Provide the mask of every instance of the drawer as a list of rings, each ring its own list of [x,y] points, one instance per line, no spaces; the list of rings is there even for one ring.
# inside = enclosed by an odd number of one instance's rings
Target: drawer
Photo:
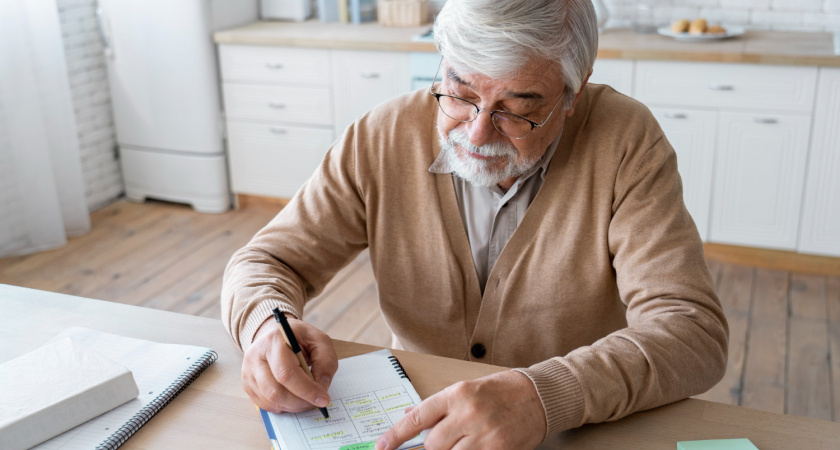
[[[318,166],[334,140],[332,130],[302,127],[262,125],[227,121],[229,149],[229,158],[232,188],[234,192],[274,197],[289,198],[306,182]]]
[[[229,84],[225,83],[223,87],[226,115],[228,119],[237,120],[250,120],[319,125],[333,125],[333,110],[331,92],[328,88],[313,88],[257,85]]]
[[[287,84],[318,85],[326,87],[330,85],[330,54],[328,49],[306,49],[275,47],[221,45],[219,49],[222,81],[236,81]]]
[[[632,95],[633,61],[629,60],[605,59],[596,59],[594,64],[593,71],[589,79],[589,83],[604,84],[609,85],[617,91],[629,96]]]
[[[738,64],[683,63],[636,61],[634,96],[643,103],[661,105],[713,107],[771,110],[810,113],[813,104],[816,86],[817,68]]]

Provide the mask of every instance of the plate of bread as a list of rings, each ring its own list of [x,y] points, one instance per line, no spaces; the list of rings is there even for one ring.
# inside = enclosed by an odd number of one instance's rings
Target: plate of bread
[[[662,35],[672,37],[678,40],[690,42],[701,42],[724,39],[736,36],[743,34],[744,30],[742,27],[730,26],[725,27],[719,24],[709,25],[705,19],[699,18],[692,21],[685,19],[678,20],[674,22],[669,26],[664,26],[657,29],[658,33]]]

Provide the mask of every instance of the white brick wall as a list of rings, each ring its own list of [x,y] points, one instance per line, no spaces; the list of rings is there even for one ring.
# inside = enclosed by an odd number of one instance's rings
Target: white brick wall
[[[800,31],[832,31],[840,28],[840,0],[649,0],[645,1],[625,0],[602,0],[609,10],[610,16],[606,27],[626,27],[632,25],[637,9],[635,5],[639,3],[654,5],[654,14],[657,22],[664,25],[679,18],[692,19],[702,17],[713,23],[723,23],[743,26],[750,29],[766,29]]]
[[[76,120],[87,205],[93,211],[109,203],[121,195],[124,189],[119,166],[115,152],[116,143],[110,95],[103,49],[97,27],[96,14],[96,0],[57,0]]]

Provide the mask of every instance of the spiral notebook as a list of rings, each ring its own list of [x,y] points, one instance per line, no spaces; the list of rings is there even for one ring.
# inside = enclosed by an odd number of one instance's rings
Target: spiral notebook
[[[140,392],[138,397],[33,448],[39,450],[116,449],[171,401],[217,359],[217,354],[208,348],[186,345],[160,343],[116,335],[80,327],[71,327],[60,333],[55,339],[68,337],[96,351],[131,370]]]
[[[388,349],[339,360],[339,367],[329,389],[331,403],[328,407],[330,418],[325,420],[318,409],[297,413],[276,414],[260,410],[272,447],[276,450],[304,449],[309,450],[354,450],[373,449],[375,440],[402,417],[406,407],[420,403],[420,398],[396,357]],[[427,430],[402,446],[401,450],[422,449]]]

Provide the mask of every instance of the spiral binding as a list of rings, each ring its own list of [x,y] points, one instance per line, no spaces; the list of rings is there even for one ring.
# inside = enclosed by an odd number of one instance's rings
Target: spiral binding
[[[217,360],[218,356],[215,351],[210,350],[205,353],[171,384],[120,428],[104,441],[96,447],[96,450],[114,450],[123,444],[129,437],[135,433],[156,414],[169,403],[200,375],[203,371]]]
[[[393,356],[387,356],[398,375],[402,378],[404,378],[410,381],[410,380],[401,364],[396,357],[392,355]]]

